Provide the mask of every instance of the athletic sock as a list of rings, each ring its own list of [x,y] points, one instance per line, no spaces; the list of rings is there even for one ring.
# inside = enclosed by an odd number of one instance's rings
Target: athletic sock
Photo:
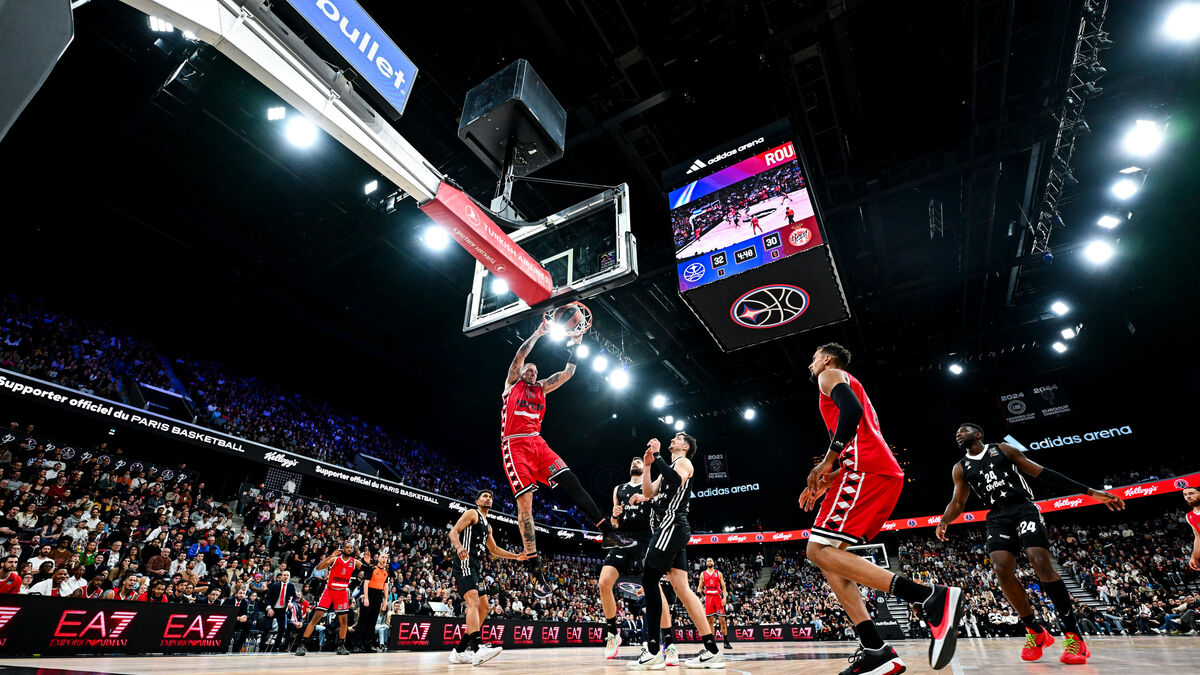
[[[1065,631],[1076,635],[1080,635],[1076,619],[1074,603],[1062,579],[1051,582],[1042,582],[1043,587],[1053,604]]]
[[[661,640],[659,623],[662,615],[662,592],[652,592],[648,589],[658,590],[659,581],[664,575],[664,571],[643,567],[642,587],[647,590],[644,595],[646,603],[644,614],[646,625],[646,648],[652,654],[659,654],[659,644]]]
[[[884,642],[880,636],[872,620],[869,619],[861,623],[855,625],[855,630],[863,647],[867,649],[874,650],[880,649],[884,646]]]
[[[919,584],[902,575],[895,574],[892,579],[890,586],[889,592],[899,598],[911,604],[918,604],[922,603],[930,597],[933,591],[932,587]]]
[[[674,644],[675,638],[673,627],[668,627],[666,628],[661,628],[660,632],[662,636],[662,644],[664,649]]]
[[[617,626],[617,619],[613,617],[606,619],[608,633],[612,635],[616,635],[620,633]]]
[[[719,652],[713,633],[709,633],[701,637],[705,648],[711,653],[715,654]]]
[[[466,652],[470,648],[471,642],[471,634],[464,631],[460,640],[455,649],[456,652],[462,653]]]
[[[475,631],[469,635],[469,647],[473,652],[478,650],[482,644],[481,631]]]
[[[1023,625],[1034,633],[1040,633],[1043,629],[1042,624],[1037,620],[1036,615],[1031,613],[1030,615],[1021,617],[1020,618]]]

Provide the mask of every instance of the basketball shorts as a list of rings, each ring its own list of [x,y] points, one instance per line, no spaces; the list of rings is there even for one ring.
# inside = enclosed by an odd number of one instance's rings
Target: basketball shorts
[[[639,571],[645,558],[651,534],[647,531],[642,533],[626,534],[637,542],[635,546],[623,549],[615,548],[609,550],[602,565],[616,568],[621,576],[629,575]]]
[[[667,571],[671,569],[679,569],[686,570],[686,546],[690,537],[690,527],[688,523],[675,520],[664,527],[656,528],[652,533],[647,550],[644,563],[645,568]]]
[[[345,614],[350,611],[349,594],[347,589],[334,589],[327,586],[320,597],[317,608],[326,612],[333,612],[337,614]]]
[[[723,616],[725,612],[720,593],[705,594],[705,615],[719,615]]]
[[[539,482],[555,488],[554,477],[569,468],[566,464],[549,446],[540,435],[507,438],[502,441],[502,457],[505,473],[515,496],[538,490]]]
[[[986,522],[987,530],[987,551],[1006,551],[1017,556],[1022,549],[1034,547],[1049,549],[1049,536],[1042,515],[1032,502],[1025,502],[1014,505],[992,509],[988,513]]]
[[[453,573],[456,589],[460,597],[465,598],[467,593],[472,590],[476,591],[481,595],[486,595],[487,593],[481,572],[481,567],[473,563],[473,559],[462,560],[455,558],[454,562]]]
[[[853,545],[866,543],[876,536],[891,514],[900,496],[904,481],[903,477],[852,471],[844,468],[825,494],[811,532],[811,539],[823,544],[836,545],[846,544]]]

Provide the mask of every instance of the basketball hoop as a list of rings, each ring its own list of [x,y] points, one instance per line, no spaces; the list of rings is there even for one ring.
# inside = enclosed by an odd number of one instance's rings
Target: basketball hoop
[[[589,308],[581,302],[576,301],[559,307],[548,310],[543,314],[543,324],[549,327],[551,331],[556,332],[560,331],[563,336],[569,338],[581,336],[592,327],[592,314]]]

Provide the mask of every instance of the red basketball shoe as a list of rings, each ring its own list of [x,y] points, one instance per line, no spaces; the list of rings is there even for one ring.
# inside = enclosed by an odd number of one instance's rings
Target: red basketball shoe
[[[1034,661],[1038,660],[1042,657],[1044,649],[1053,645],[1055,641],[1052,635],[1042,625],[1040,633],[1035,633],[1026,627],[1027,635],[1025,645],[1021,653],[1021,658],[1026,661]]]
[[[1086,645],[1078,635],[1073,633],[1065,633],[1064,652],[1060,657],[1060,661],[1065,664],[1086,664],[1087,659],[1090,655],[1090,651]]]

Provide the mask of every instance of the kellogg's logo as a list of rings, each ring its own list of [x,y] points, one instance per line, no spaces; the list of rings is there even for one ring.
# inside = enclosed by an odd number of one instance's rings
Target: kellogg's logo
[[[771,538],[773,541],[788,540],[792,539],[793,535],[791,532],[778,532],[773,534]]]
[[[1151,485],[1147,486],[1135,486],[1128,488],[1124,491],[1124,496],[1129,497],[1141,495],[1142,496],[1147,496],[1155,494],[1159,490],[1159,485]]]
[[[883,530],[894,530],[896,527],[896,523],[893,521],[889,521],[884,523],[882,527]]]
[[[556,536],[562,539],[569,539],[573,538],[573,534],[569,531],[559,529],[561,530],[556,530]]]
[[[731,535],[727,538],[729,542],[744,542],[748,540],[747,536],[741,535]]]
[[[297,466],[299,462],[286,456],[282,452],[272,451],[274,452],[269,452],[264,455],[264,460],[270,462],[276,463],[286,468],[291,468]]]
[[[690,536],[688,543],[690,545],[694,544],[698,544],[702,542],[702,537],[698,536]]]
[[[1072,508],[1081,506],[1083,502],[1082,498],[1073,498],[1075,499],[1065,498],[1054,501],[1053,505],[1056,509],[1067,508]]]
[[[926,525],[934,525],[938,524],[941,520],[941,516],[939,515],[937,516],[932,516],[927,518]]]

